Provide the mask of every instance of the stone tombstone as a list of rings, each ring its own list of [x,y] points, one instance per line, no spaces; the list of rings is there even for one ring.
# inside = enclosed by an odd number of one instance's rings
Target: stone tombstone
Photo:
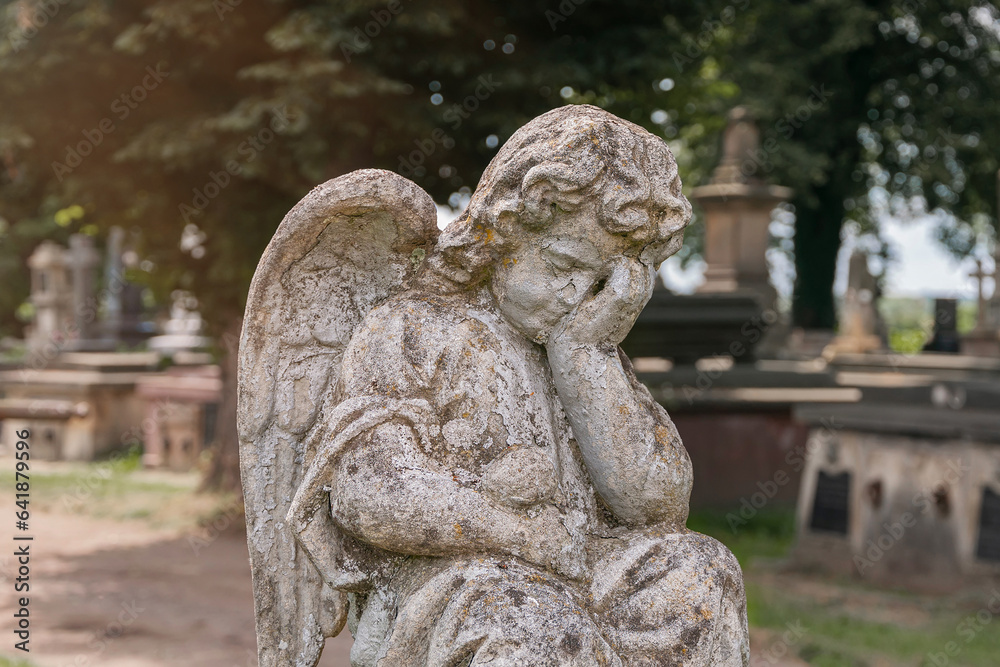
[[[745,593],[739,564],[722,544],[685,528],[692,481],[691,463],[669,416],[638,381],[619,346],[651,293],[656,265],[679,248],[692,209],[682,194],[675,161],[663,140],[595,107],[580,105],[552,110],[517,130],[488,166],[465,213],[438,235],[434,201],[413,182],[381,169],[352,172],[316,188],[287,214],[261,259],[250,289],[240,350],[239,429],[249,548],[253,570],[260,666],[315,666],[326,639],[349,627],[353,637],[352,666],[535,665],[749,665]]]
[[[105,312],[104,325],[105,337],[117,340],[121,332],[122,326],[122,289],[125,283],[124,278],[123,247],[125,239],[125,231],[120,227],[115,226],[109,231],[104,270],[105,297],[103,303]]]
[[[904,388],[895,386],[883,392],[867,390],[864,402],[797,407],[796,417],[812,426],[806,449],[798,507],[798,536],[793,559],[807,569],[819,567],[876,581],[907,585],[922,589],[951,586],[1000,575],[1000,417],[995,410],[997,389],[984,382],[960,383],[929,381]]]
[[[100,255],[94,246],[93,238],[82,234],[73,234],[69,240],[69,248],[67,252],[67,263],[72,276],[73,312],[75,326],[80,342],[96,338],[96,324],[94,315],[95,303],[94,298],[97,290],[95,278],[95,272],[101,261]]]
[[[993,287],[992,294],[989,300],[985,326],[995,331],[1000,332],[1000,227],[995,232],[993,244],[993,269],[992,273],[993,283]],[[1000,169],[997,173],[997,217],[1000,218]]]
[[[98,349],[109,347],[100,340],[97,319],[98,304],[97,295],[98,287],[97,272],[101,259],[91,236],[76,233],[69,238],[69,247],[65,248],[51,241],[42,242],[27,261],[32,274],[30,299],[36,313],[26,335],[29,350],[35,353],[43,351],[50,356],[53,351]]]
[[[976,259],[976,269],[968,275],[977,282],[977,308],[976,323],[973,330],[962,336],[961,347],[962,353],[974,356],[996,357],[1000,356],[1000,326],[998,322],[997,293],[997,265],[995,256],[993,271],[985,269],[982,259]],[[987,299],[986,292],[986,281],[992,278],[993,285],[993,295]]]
[[[211,339],[203,335],[204,324],[198,308],[198,301],[191,293],[180,290],[176,290],[171,296],[170,317],[163,325],[163,334],[150,338],[148,344],[150,348],[168,354],[174,354],[181,351],[190,351],[207,349],[211,344]]]
[[[960,339],[957,329],[957,300],[949,298],[936,298],[934,302],[934,319],[933,332],[931,338],[923,347],[924,352],[936,352],[957,354],[960,350]]]
[[[30,299],[35,311],[32,323],[28,330],[27,341],[30,350],[40,351],[48,346],[53,348],[63,344],[73,324],[73,296],[72,275],[68,266],[65,249],[52,241],[44,241],[35,250],[27,261],[31,274],[31,294]]]
[[[880,332],[882,327],[877,305],[878,288],[876,279],[869,270],[867,255],[862,252],[855,250],[849,259],[848,284],[840,307],[838,335],[823,353],[827,354],[839,352],[862,353],[874,351],[883,347]]]
[[[739,291],[756,294],[765,309],[774,309],[777,295],[770,281],[767,254],[772,209],[791,198],[793,191],[786,187],[766,184],[757,174],[769,162],[768,151],[770,144],[762,148],[757,123],[746,107],[736,107],[730,111],[722,142],[722,156],[709,184],[693,188],[692,197],[703,209],[705,226],[705,281],[697,291],[704,293],[732,292]]]

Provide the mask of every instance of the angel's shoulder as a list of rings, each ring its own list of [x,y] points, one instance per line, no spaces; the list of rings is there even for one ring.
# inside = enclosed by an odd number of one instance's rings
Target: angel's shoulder
[[[481,321],[465,295],[442,295],[416,290],[408,290],[389,299],[369,312],[355,331],[347,350],[346,358],[356,363],[368,363],[376,359],[384,361],[387,357],[405,359],[439,357],[448,350],[465,349],[471,346],[481,349],[485,346],[491,347],[489,327]]]
[[[355,337],[367,338],[378,337],[393,337],[406,332],[408,337],[426,335],[431,337],[443,330],[449,330],[468,319],[466,302],[457,296],[433,294],[421,291],[409,290],[391,298],[369,312],[356,331]]]

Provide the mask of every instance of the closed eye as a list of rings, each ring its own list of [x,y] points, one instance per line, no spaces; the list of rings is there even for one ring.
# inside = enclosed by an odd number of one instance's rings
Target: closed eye
[[[577,259],[571,255],[549,249],[546,249],[543,253],[543,255],[549,265],[558,270],[563,271],[568,271],[581,266]]]
[[[599,254],[595,248],[587,242],[576,239],[560,239],[545,245],[542,249],[542,255],[553,268],[563,271],[579,268],[597,271],[603,267]]]

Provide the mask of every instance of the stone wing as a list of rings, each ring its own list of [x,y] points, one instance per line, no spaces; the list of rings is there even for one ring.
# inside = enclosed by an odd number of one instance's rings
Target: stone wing
[[[291,666],[312,667],[318,660],[326,637],[335,636],[343,627],[347,609],[344,594],[328,587],[296,541],[284,518],[315,452],[310,439],[322,407],[333,399],[343,353],[362,317],[386,298],[406,287],[437,238],[436,208],[429,195],[413,182],[384,170],[359,170],[330,181],[312,190],[286,215],[261,258],[250,288],[240,345],[238,422],[241,466],[257,619],[259,664],[263,667]]]

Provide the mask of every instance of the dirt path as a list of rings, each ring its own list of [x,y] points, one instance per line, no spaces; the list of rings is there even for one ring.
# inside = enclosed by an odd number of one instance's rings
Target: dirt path
[[[123,521],[62,514],[34,514],[35,539],[32,545],[30,608],[32,624],[31,654],[15,656],[5,620],[0,655],[27,658],[40,667],[100,666],[115,667],[250,667],[256,665],[252,599],[246,543],[240,534],[206,535],[207,541],[194,541],[177,531],[151,529],[141,521]],[[348,667],[351,638],[347,632],[328,643],[321,667]],[[0,597],[0,617],[10,619],[15,607],[10,582],[16,568],[10,556],[0,558],[4,595]],[[9,531],[5,531],[5,544],[11,544]]]
[[[33,514],[35,540],[31,544],[31,654],[15,655],[5,621],[0,656],[29,659],[38,667],[252,667],[256,665],[250,573],[244,536],[236,530],[196,537],[176,529],[154,529],[145,522],[45,512]],[[779,639],[766,631],[753,631],[754,664],[788,667],[806,664],[786,657],[777,660],[764,652]],[[329,642],[319,667],[349,667],[350,635],[347,631]],[[10,592],[17,565],[9,555],[0,556],[0,586]],[[0,595],[0,617],[10,619],[14,609],[13,593]],[[9,546],[11,537],[8,530],[1,536]]]

